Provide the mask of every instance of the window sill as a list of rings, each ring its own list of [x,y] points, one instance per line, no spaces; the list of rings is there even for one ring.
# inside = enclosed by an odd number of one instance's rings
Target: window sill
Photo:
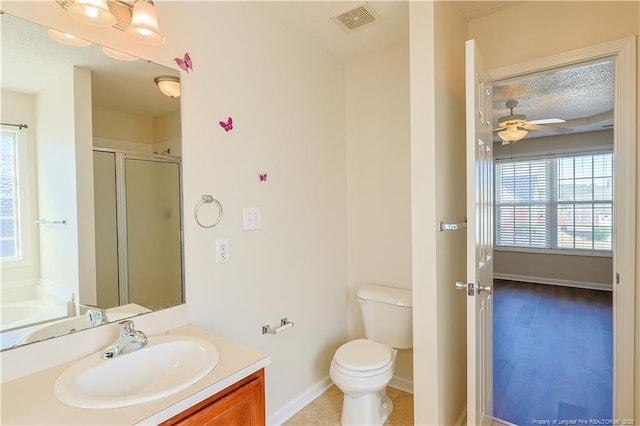
[[[563,249],[538,249],[518,247],[494,247],[494,251],[499,252],[515,252],[537,254],[567,255],[570,256],[597,257],[602,257],[613,258],[613,252],[609,251],[587,251]]]

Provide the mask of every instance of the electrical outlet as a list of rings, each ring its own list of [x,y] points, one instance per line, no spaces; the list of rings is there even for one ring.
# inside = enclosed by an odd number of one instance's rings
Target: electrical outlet
[[[216,239],[215,243],[216,253],[216,263],[221,263],[229,261],[229,239]]]
[[[243,208],[243,218],[244,230],[257,230],[261,228],[261,213],[260,208]]]

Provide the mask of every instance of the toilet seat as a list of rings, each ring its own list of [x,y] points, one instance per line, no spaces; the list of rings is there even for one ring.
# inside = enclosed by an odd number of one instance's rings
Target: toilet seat
[[[371,340],[363,339],[358,339],[342,345],[336,352],[333,359],[333,367],[343,374],[353,377],[370,377],[381,373],[392,367],[393,361],[393,350],[389,347],[385,345]]]

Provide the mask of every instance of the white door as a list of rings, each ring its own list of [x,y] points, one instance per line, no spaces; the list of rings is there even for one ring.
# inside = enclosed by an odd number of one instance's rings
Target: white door
[[[493,412],[492,384],[493,342],[492,330],[493,308],[492,292],[493,286],[493,175],[492,124],[491,114],[492,108],[491,95],[492,87],[488,71],[483,65],[475,41],[470,39],[466,44],[466,114],[467,134],[466,139],[467,161],[467,279],[466,283],[467,299],[467,425],[490,425]]]

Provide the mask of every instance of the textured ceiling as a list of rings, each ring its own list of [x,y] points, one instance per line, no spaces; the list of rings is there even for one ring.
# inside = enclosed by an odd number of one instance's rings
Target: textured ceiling
[[[45,88],[71,68],[71,64],[92,70],[92,97],[95,104],[107,108],[141,115],[156,116],[174,111],[179,108],[179,100],[162,95],[154,83],[154,78],[161,75],[169,75],[180,76],[176,70],[141,60],[126,62],[116,60],[105,55],[100,46],[94,45],[80,48],[63,45],[54,41],[48,37],[46,28],[28,21],[4,13],[0,16],[1,28],[1,88],[19,92],[35,94]]]
[[[615,68],[612,59],[600,62],[584,64],[506,82],[494,84],[493,111],[494,124],[497,125],[498,118],[509,114],[509,110],[505,105],[506,101],[512,99],[517,101],[518,105],[514,110],[514,114],[525,114],[527,120],[535,120],[557,118],[568,121],[581,119],[613,111],[614,107],[614,88]],[[582,126],[575,126],[571,128],[570,133],[600,130],[605,126],[611,126],[613,121],[609,120]],[[547,136],[551,134],[547,132],[530,132],[527,138]]]

